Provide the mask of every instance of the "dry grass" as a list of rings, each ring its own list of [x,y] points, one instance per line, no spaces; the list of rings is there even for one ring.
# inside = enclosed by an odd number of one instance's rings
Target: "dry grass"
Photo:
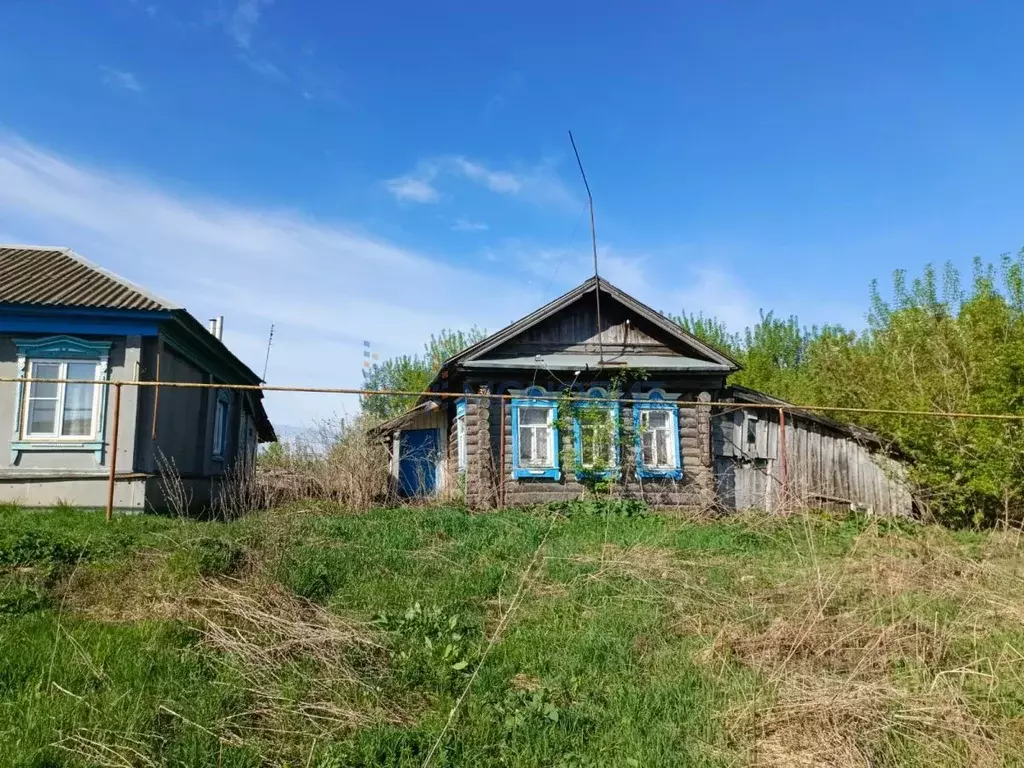
[[[373,422],[366,418],[361,418],[352,423],[330,420],[318,424],[311,439],[280,450],[261,459],[252,480],[260,489],[253,493],[260,499],[261,509],[295,502],[315,500],[329,501],[354,510],[364,510],[393,501],[394,494],[389,471],[389,455],[386,445],[372,432]],[[234,506],[245,507],[244,499]]]
[[[811,555],[804,567],[766,587],[750,586],[747,603],[719,604],[721,614],[702,628],[709,645],[695,658],[712,667],[737,662],[758,672],[763,684],[747,701],[725,713],[726,728],[736,743],[747,744],[750,764],[770,766],[859,766],[898,762],[896,744],[914,744],[916,754],[930,755],[943,765],[983,766],[999,764],[1024,744],[1024,720],[1001,722],[990,714],[1011,709],[1014,703],[1000,690],[1000,679],[1019,684],[1022,672],[1020,648],[996,649],[985,639],[1000,621],[1019,626],[1022,598],[1019,559],[1003,548],[1001,558],[971,560],[949,542],[880,534],[873,528],[859,536],[848,556],[829,562]],[[692,621],[679,624],[693,632]]]
[[[306,743],[347,729],[382,722],[401,723],[407,720],[402,710],[380,698],[366,681],[367,674],[383,666],[384,650],[368,626],[343,619],[310,602],[298,598],[270,583],[249,584],[244,588],[204,580],[198,594],[189,600],[190,611],[200,626],[205,645],[219,652],[241,679],[243,688],[254,705],[246,711],[235,713],[223,724],[226,731],[257,739],[261,734],[289,734]]]

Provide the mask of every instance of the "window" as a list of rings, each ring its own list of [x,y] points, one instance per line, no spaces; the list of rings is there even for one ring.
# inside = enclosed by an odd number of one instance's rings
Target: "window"
[[[66,379],[94,381],[99,377],[99,361],[55,360],[28,360],[28,378],[41,381],[31,381],[27,383],[22,434],[25,439],[66,439],[78,441],[96,437],[98,430],[97,385],[85,383],[65,383],[57,380]]]
[[[456,417],[455,421],[456,431],[457,465],[458,471],[462,472],[466,470],[467,464],[467,453],[466,430],[465,417],[466,419],[466,402],[463,398],[456,402]]]
[[[680,477],[678,421],[676,407],[667,404],[639,404],[635,406],[634,417],[634,424],[636,431],[637,472],[640,477]]]
[[[576,407],[574,422],[577,460],[582,471],[577,474],[596,473],[601,476],[609,476],[615,473],[618,467],[618,417],[617,408],[603,405],[581,404]]]
[[[223,459],[227,448],[228,420],[230,401],[230,395],[227,391],[218,390],[214,418],[214,426],[212,454],[215,460]]]
[[[557,404],[553,401],[525,399],[512,401],[513,455],[513,475],[518,478],[543,477],[556,479],[560,478],[558,458],[559,444],[556,422],[557,418]]]

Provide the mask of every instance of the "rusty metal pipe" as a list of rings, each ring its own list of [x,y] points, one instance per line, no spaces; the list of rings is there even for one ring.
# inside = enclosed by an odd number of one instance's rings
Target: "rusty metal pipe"
[[[505,504],[505,458],[506,454],[505,443],[505,430],[506,426],[505,401],[499,400],[498,402],[500,410],[499,419],[499,456],[498,479],[498,502],[499,508],[504,508]]]
[[[118,440],[120,421],[120,413],[122,382],[117,381],[113,383],[115,387],[114,410],[113,427],[109,460],[108,494],[106,512],[106,521],[111,522],[113,515],[115,488],[115,477],[117,460]]]

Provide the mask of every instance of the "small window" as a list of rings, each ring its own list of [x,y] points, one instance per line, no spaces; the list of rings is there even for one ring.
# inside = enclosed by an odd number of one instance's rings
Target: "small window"
[[[635,418],[635,425],[637,429],[637,469],[641,477],[674,476],[679,477],[679,443],[677,413],[674,407],[654,407],[646,405],[638,405]]]
[[[72,361],[46,360],[42,361],[29,361],[29,378],[44,380],[28,382],[22,432],[24,439],[67,439],[71,440],[94,439],[97,435],[97,385],[87,383],[64,383],[60,379],[95,381],[98,377],[99,361]]]
[[[230,394],[226,391],[218,390],[215,410],[212,455],[215,460],[224,459],[227,447],[228,421],[230,401]]]
[[[465,421],[466,415],[466,405],[465,400],[459,400],[456,404],[456,416],[455,420],[457,451],[457,465],[459,473],[465,471],[467,466],[467,456],[466,425]]]
[[[575,419],[577,458],[580,468],[587,472],[595,471],[602,474],[610,474],[618,468],[617,432],[617,410],[613,407],[580,405],[576,410]]]
[[[554,402],[532,400],[518,401],[514,400],[512,404],[513,430],[513,468],[515,477],[540,477],[557,478],[561,476],[558,467],[558,433],[556,424],[557,414],[557,406]]]

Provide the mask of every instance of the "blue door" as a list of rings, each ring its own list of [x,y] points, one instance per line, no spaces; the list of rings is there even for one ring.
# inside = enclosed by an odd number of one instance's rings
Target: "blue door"
[[[433,494],[436,486],[437,465],[439,454],[439,429],[412,429],[401,431],[399,442],[399,491],[403,497],[419,497]]]

